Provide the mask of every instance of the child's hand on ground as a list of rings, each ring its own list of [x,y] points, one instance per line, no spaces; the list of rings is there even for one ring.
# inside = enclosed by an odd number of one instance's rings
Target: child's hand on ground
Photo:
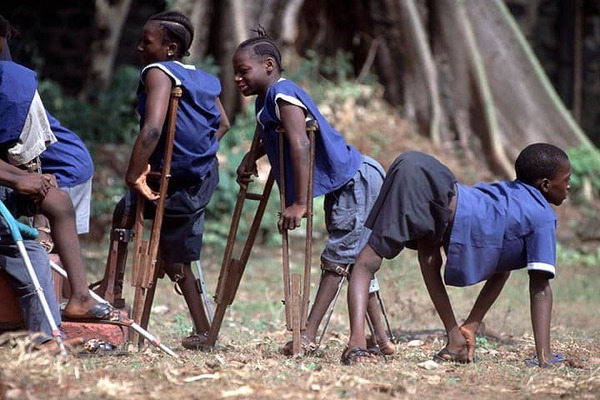
[[[301,226],[302,218],[306,216],[307,208],[305,204],[292,203],[292,205],[286,208],[280,216],[278,223],[279,232],[282,232],[284,230],[292,230]]]
[[[525,364],[530,367],[534,367],[538,366],[544,368],[564,366],[575,368],[583,368],[581,361],[571,358],[566,358],[561,354],[553,354],[544,362],[542,364],[537,356],[533,356],[532,358],[525,361]]]

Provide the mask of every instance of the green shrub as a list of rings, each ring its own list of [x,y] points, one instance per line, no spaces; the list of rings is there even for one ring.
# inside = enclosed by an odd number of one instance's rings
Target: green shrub
[[[48,80],[40,81],[38,89],[46,107],[63,125],[78,134],[90,149],[101,143],[132,143],[139,130],[139,118],[135,109],[136,99],[136,93],[139,75],[139,68],[127,66],[116,70],[112,80],[106,89],[97,91],[93,99],[83,101],[71,96],[64,95],[63,91],[57,83]]]
[[[583,145],[579,147],[570,149],[567,151],[571,165],[571,198],[576,202],[580,203],[590,201],[595,197],[600,196],[600,161],[597,150]]]

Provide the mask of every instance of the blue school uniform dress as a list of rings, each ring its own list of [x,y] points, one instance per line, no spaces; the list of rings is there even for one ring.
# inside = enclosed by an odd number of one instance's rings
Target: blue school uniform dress
[[[313,193],[314,197],[330,193],[338,189],[348,182],[356,173],[363,160],[362,156],[356,148],[346,144],[344,137],[328,123],[308,94],[294,82],[285,79],[281,79],[269,87],[264,99],[257,98],[256,102],[257,124],[264,149],[269,159],[275,178],[279,184],[279,139],[282,135],[275,131],[281,124],[277,100],[284,100],[305,110],[307,114],[311,114],[318,121],[319,129],[316,135],[315,152],[314,186]],[[293,203],[295,196],[293,168],[291,162],[291,157],[287,156],[285,168],[286,174],[286,200],[289,205]],[[285,143],[285,152],[289,155],[289,145]]]
[[[0,145],[5,146],[9,146],[17,142],[23,130],[24,125],[28,115],[31,104],[37,89],[37,80],[35,72],[29,69],[11,61],[0,61]]]
[[[556,249],[556,215],[548,202],[537,189],[518,180],[493,183],[483,183],[470,187],[458,185],[458,195],[455,215],[447,253],[447,261],[444,277],[446,284],[454,286],[468,286],[489,279],[493,274],[523,268],[533,271],[544,271],[551,277],[555,277]]]
[[[138,91],[138,110],[141,119],[139,124],[143,125],[145,116],[146,96],[144,85],[145,76],[150,69],[158,68],[170,77],[174,86],[181,86],[184,91],[179,101],[176,122],[176,131],[171,166],[171,174],[170,185],[199,183],[215,162],[219,144],[216,134],[220,123],[220,112],[215,102],[221,91],[220,83],[217,77],[198,69],[191,65],[186,65],[177,61],[170,61],[150,64],[142,70],[140,87]],[[152,170],[162,170],[166,135],[166,126],[159,143],[150,160]]]
[[[93,161],[83,141],[72,131],[61,125],[59,121],[47,112],[47,116],[53,133],[55,134],[57,141],[48,147],[40,156],[42,164],[42,172],[52,174],[56,177],[59,187],[64,188],[71,188],[87,181],[92,178],[94,171]]]
[[[334,129],[321,114],[313,101],[305,91],[292,81],[281,79],[269,87],[264,99],[257,99],[256,105],[258,130],[277,182],[280,183],[279,158],[279,140],[284,136],[275,129],[281,125],[279,109],[277,101],[282,100],[302,108],[307,115],[312,115],[317,121],[319,129],[315,136],[315,162],[313,196],[325,195],[324,208],[328,240],[321,255],[322,259],[337,264],[352,264],[369,238],[370,230],[365,227],[364,223],[379,192],[385,173],[381,165],[371,158],[364,156],[355,148],[347,144],[341,133]],[[287,207],[295,201],[294,175],[289,146],[286,140],[285,147],[286,197]]]
[[[220,112],[216,102],[221,90],[220,82],[216,77],[192,66],[176,61],[152,63],[142,70],[138,95],[138,111],[143,125],[145,117],[146,95],[144,84],[145,76],[150,69],[157,68],[164,72],[172,81],[174,86],[180,86],[183,92],[178,105],[168,195],[165,205],[160,244],[161,254],[165,261],[171,263],[188,263],[199,259],[202,245],[205,209],[218,183],[218,162],[216,156],[219,146],[216,134],[220,124]],[[152,171],[162,171],[163,164],[166,132],[164,132],[150,160]],[[135,209],[135,191],[130,191],[123,200],[125,213],[132,216]],[[153,214],[154,204],[147,202],[146,214]]]

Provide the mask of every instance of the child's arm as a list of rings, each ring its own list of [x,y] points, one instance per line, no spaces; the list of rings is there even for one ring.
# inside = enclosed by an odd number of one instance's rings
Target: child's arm
[[[285,229],[293,229],[300,227],[302,218],[306,215],[309,178],[310,144],[306,131],[306,127],[305,114],[302,108],[287,102],[279,100],[280,117],[290,149],[290,155],[294,177],[295,199],[292,205],[286,208],[282,214],[278,224],[280,230]]]
[[[261,142],[259,143],[255,150],[255,154],[250,154],[252,153],[252,149],[244,156],[240,164],[237,169],[237,178],[236,180],[241,189],[246,190],[249,183],[253,181],[252,176],[258,177],[256,165],[256,160],[264,156],[265,152]],[[255,129],[254,135],[256,138],[258,134],[258,129]]]
[[[219,98],[216,99],[216,104],[219,109],[221,117],[220,124],[216,134],[217,139],[220,141],[225,134],[229,131],[230,127],[230,122]]]
[[[52,187],[56,188],[58,187],[55,176],[48,174],[29,173],[0,159],[0,184],[15,190],[18,194],[29,195],[35,201],[42,200],[46,195],[48,191]]]
[[[158,194],[149,188],[146,181],[146,176],[149,171],[149,160],[158,143],[166,117],[172,85],[170,78],[163,72],[156,68],[151,68],[146,75],[146,89],[147,93],[145,115],[144,122],[132,150],[128,169],[126,175],[126,182],[128,186],[135,189],[149,200],[157,200]]]
[[[545,272],[537,271],[530,271],[529,273],[530,283],[529,281],[531,315],[535,342],[536,350],[540,366],[546,366],[548,361],[552,356],[550,349],[550,334],[552,306],[553,298],[548,276]]]

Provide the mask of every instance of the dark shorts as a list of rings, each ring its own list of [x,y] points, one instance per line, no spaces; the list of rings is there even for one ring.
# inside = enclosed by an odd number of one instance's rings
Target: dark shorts
[[[380,193],[365,224],[372,232],[369,240],[369,244],[377,254],[384,258],[391,259],[397,256],[404,247],[412,249],[417,249],[417,241],[425,238],[442,243],[445,232],[452,214],[449,205],[454,195],[454,186],[457,180],[453,173],[444,165],[434,158],[426,154],[414,151],[410,151],[400,155],[389,168]]]
[[[218,162],[216,158],[208,173],[197,184],[182,186],[170,186],[168,196],[165,202],[165,206],[161,232],[160,247],[161,256],[167,263],[187,263],[200,259],[204,226],[205,209],[209,202],[219,182],[218,169]],[[130,189],[122,199],[117,208],[123,207],[125,215],[134,218],[137,196],[137,192]],[[148,219],[153,217],[156,206],[152,203],[146,203],[145,215]]]

